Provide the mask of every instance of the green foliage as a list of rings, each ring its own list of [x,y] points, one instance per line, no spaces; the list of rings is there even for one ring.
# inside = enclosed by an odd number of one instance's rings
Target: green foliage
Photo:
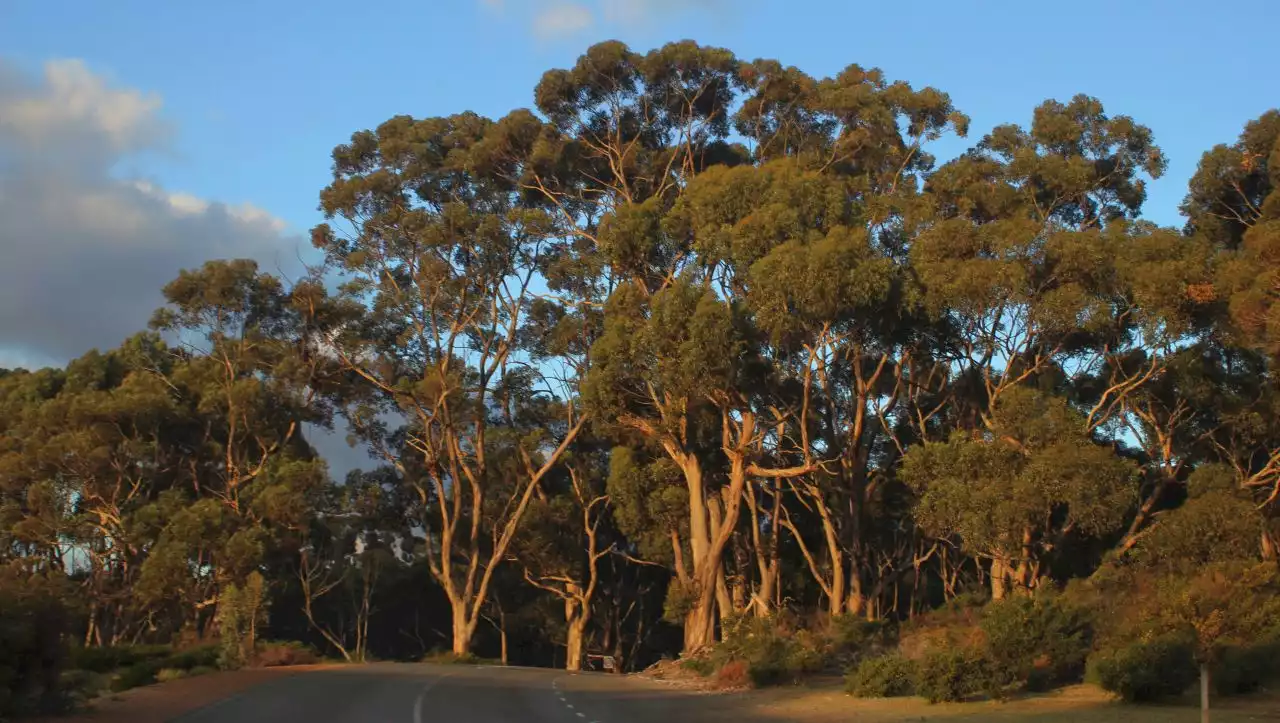
[[[254,657],[257,628],[265,621],[264,594],[264,577],[256,571],[250,574],[243,587],[232,584],[226,585],[219,599],[218,616],[220,639],[219,665],[225,669],[236,669],[250,662]]]
[[[158,673],[164,668],[160,660],[143,660],[122,668],[115,673],[111,680],[110,689],[115,692],[120,692],[134,688],[154,684],[157,680]]]
[[[200,667],[215,667],[218,663],[220,652],[219,644],[206,644],[176,651],[166,657],[165,662],[166,667],[188,671]]]
[[[181,664],[187,660],[186,655],[201,657],[211,648],[203,647],[175,654],[168,645],[121,645],[108,647],[72,648],[68,667],[95,672],[104,673],[131,666],[143,662],[164,660],[169,661],[168,667],[192,667]]]
[[[420,662],[442,665],[472,665],[489,664],[495,661],[481,657],[469,652],[468,653],[458,654],[448,650],[434,650],[424,655]]]
[[[981,695],[1001,698],[1006,681],[995,662],[980,649],[969,648],[932,651],[918,662],[916,693],[932,703],[959,701]]]
[[[700,657],[695,657],[691,658],[685,658],[680,661],[680,666],[684,669],[706,678],[716,672],[717,666],[716,662],[712,658]],[[745,671],[745,661],[729,661],[743,664]]]
[[[715,673],[715,687],[724,690],[740,689],[750,687],[753,682],[749,667],[745,661],[730,661],[721,666]]]
[[[1214,656],[1214,662],[1211,666],[1210,681],[1217,696],[1228,696],[1254,692],[1265,684],[1280,678],[1280,631],[1273,631],[1257,640],[1227,645]]]
[[[1167,634],[1150,640],[1138,641],[1112,648],[1105,648],[1095,652],[1088,659],[1086,679],[1130,702],[1153,702],[1166,697],[1179,695],[1197,680],[1199,674],[1195,659],[1195,643],[1193,638],[1185,634]]]
[[[163,683],[168,682],[186,677],[191,673],[187,670],[176,668],[162,668],[156,674],[155,678],[157,683]]]
[[[1043,689],[1052,685],[1078,681],[1084,672],[1085,662],[1093,641],[1093,626],[1089,611],[1067,603],[1057,595],[1044,594],[1033,597],[1017,597],[993,602],[984,608],[981,626],[990,658],[1000,676],[1006,680],[1025,684],[1034,689]]]
[[[272,667],[313,664],[320,661],[320,656],[313,647],[298,641],[263,641],[258,644],[253,662],[262,667]]]
[[[865,658],[850,672],[846,675],[846,692],[856,697],[865,698],[883,698],[909,696],[914,694],[918,675],[917,664],[911,660],[895,654]]]
[[[67,593],[58,580],[23,576],[16,570],[0,568],[0,717],[25,713],[54,712],[65,708],[68,703],[62,683],[62,673],[67,660],[63,637],[69,625],[69,612],[62,599]]]
[[[746,662],[748,675],[756,688],[795,683],[803,676],[818,672],[826,666],[828,656],[824,639],[805,630],[788,630],[776,619],[739,615],[723,620],[722,642],[715,647],[710,659],[712,670],[731,662]]]

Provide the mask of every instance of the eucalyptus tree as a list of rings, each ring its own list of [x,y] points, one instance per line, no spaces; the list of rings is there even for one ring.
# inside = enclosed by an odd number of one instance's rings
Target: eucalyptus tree
[[[1047,569],[1048,558],[1062,549],[1073,534],[1100,537],[1121,527],[1135,499],[1135,465],[1090,438],[1084,417],[1063,399],[1025,387],[1012,387],[989,412],[989,423],[976,435],[957,432],[946,442],[932,442],[911,449],[904,458],[901,475],[917,494],[916,520],[928,533],[937,537],[957,536],[966,552],[989,561],[991,598],[1035,590]]]
[[[344,317],[331,327],[326,346],[350,381],[343,400],[354,428],[415,494],[427,561],[451,603],[454,653],[467,653],[483,612],[495,571],[506,556],[535,491],[575,438],[585,421],[571,396],[572,386],[557,385],[531,357],[538,317],[532,314],[540,271],[552,258],[565,230],[545,201],[523,189],[532,150],[546,129],[530,114],[515,114],[497,123],[472,114],[418,120],[398,115],[372,131],[362,131],[334,150],[334,181],[321,193],[321,206],[329,220],[349,222],[347,229],[325,224],[315,228],[312,239],[344,282],[334,304]]]

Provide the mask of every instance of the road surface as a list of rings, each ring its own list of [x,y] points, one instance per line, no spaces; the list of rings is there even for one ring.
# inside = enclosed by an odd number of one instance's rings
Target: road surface
[[[653,682],[622,676],[594,673],[572,674],[562,671],[501,667],[376,664],[367,666],[316,671],[270,680],[230,698],[179,717],[175,723],[441,723],[705,723],[749,720],[741,714],[726,718],[723,697],[713,707],[709,697],[678,691]]]

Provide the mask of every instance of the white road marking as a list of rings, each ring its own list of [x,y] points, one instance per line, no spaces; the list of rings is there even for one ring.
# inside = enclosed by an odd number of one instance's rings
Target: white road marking
[[[581,712],[577,712],[576,716],[577,715],[580,718],[585,718],[585,715]]]
[[[573,704],[569,703],[566,702],[566,706],[571,710],[575,709],[574,708]]]
[[[415,701],[413,709],[413,717],[414,723],[423,723],[422,711],[425,695],[430,691],[442,680],[452,674],[447,674],[434,679],[423,688],[418,695]]]

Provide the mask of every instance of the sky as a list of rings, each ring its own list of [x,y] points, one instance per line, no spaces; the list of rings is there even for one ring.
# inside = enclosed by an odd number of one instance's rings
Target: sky
[[[271,271],[294,275],[311,253],[305,234],[321,220],[316,198],[330,178],[330,151],[355,133],[401,113],[422,117],[470,110],[495,117],[532,103],[532,89],[545,69],[570,66],[591,43],[618,38],[639,52],[683,38],[728,48],[744,59],[773,58],[817,76],[834,75],[850,63],[881,68],[889,78],[944,90],[972,120],[969,139],[947,138],[933,149],[942,160],[962,151],[998,123],[1027,123],[1037,103],[1084,93],[1098,97],[1110,115],[1128,115],[1151,128],[1170,161],[1165,177],[1151,185],[1145,216],[1162,224],[1180,224],[1177,207],[1201,153],[1216,144],[1234,141],[1245,122],[1280,103],[1280,78],[1265,39],[1280,20],[1277,0],[1020,0],[916,0],[908,4],[851,0],[386,0],[375,3],[286,0],[191,2],[124,0],[0,0],[0,367],[60,364],[94,347],[108,348],[145,325],[166,281],[209,258],[251,257]]]

